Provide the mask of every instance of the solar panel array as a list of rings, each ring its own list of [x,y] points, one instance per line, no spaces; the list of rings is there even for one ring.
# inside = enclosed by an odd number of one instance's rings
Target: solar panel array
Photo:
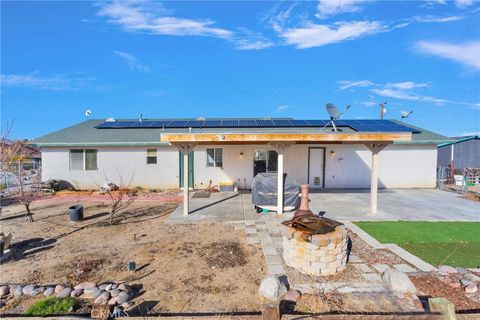
[[[328,120],[305,120],[283,119],[227,119],[223,120],[152,120],[132,121],[130,120],[106,121],[95,127],[101,129],[106,129],[151,128],[196,128],[271,128],[299,128],[316,127],[320,128],[325,126],[332,127]],[[345,127],[349,127],[358,132],[411,132],[416,133],[420,131],[397,123],[390,120],[338,120],[334,122],[338,128]]]

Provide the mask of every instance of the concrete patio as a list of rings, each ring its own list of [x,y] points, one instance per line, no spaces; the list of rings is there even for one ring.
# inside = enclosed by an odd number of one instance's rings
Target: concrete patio
[[[451,192],[429,189],[390,189],[388,190],[379,190],[378,201],[378,213],[370,214],[370,197],[369,190],[326,190],[315,193],[310,193],[310,207],[314,213],[325,211],[325,216],[333,219],[354,221],[397,220],[451,221],[480,221],[480,203],[470,200],[464,199],[461,195]],[[168,218],[167,223],[218,222],[238,222],[262,220],[283,220],[291,217],[293,213],[288,213],[278,216],[274,213],[256,213],[251,202],[251,193],[239,192],[212,193],[209,198],[196,198],[193,191],[190,196],[190,213],[187,217],[183,215],[183,205],[179,206]]]

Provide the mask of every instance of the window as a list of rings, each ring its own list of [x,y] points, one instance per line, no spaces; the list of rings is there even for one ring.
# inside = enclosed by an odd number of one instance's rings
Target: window
[[[70,170],[82,170],[82,172],[84,168],[83,163],[83,150],[70,150]]]
[[[79,149],[71,149],[70,152],[70,170],[77,170],[81,171],[92,170],[97,170],[97,149],[85,149],[87,150]]]
[[[157,149],[147,149],[147,160],[146,158],[147,164],[157,164]]]
[[[223,167],[223,149],[221,148],[208,148],[206,149],[207,157],[207,167]]]
[[[97,150],[93,149],[89,149],[85,150],[85,170],[97,170]]]

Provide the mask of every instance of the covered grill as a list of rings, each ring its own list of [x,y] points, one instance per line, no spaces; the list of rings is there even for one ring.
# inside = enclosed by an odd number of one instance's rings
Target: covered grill
[[[264,209],[275,211],[277,210],[277,198],[278,194],[277,189],[277,184],[278,178],[277,173],[259,173],[254,177],[252,184],[252,201],[255,206]],[[295,210],[299,207],[300,197],[300,184],[286,174],[284,176],[284,210],[287,211]]]

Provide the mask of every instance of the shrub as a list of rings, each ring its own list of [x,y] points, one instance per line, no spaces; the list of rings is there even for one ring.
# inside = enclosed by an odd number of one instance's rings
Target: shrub
[[[44,316],[56,314],[64,314],[68,312],[73,307],[74,303],[74,299],[70,297],[64,298],[48,297],[44,299],[36,302],[29,307],[25,312],[26,315],[33,316]]]

